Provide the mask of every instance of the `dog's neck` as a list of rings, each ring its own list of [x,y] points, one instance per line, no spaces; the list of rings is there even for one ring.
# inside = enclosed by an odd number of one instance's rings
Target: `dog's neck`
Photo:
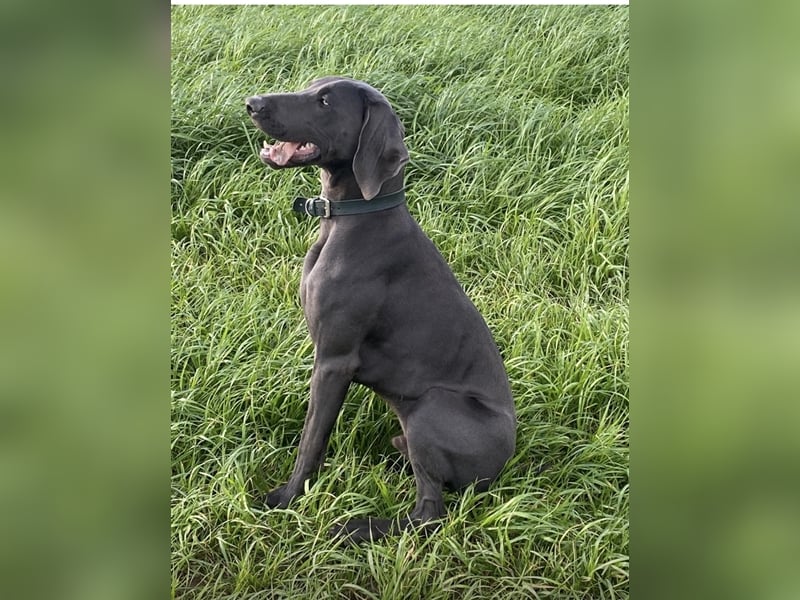
[[[329,200],[337,201],[362,198],[364,197],[354,175],[350,168],[321,168],[321,182],[322,190],[320,196]],[[384,182],[377,196],[393,193],[403,188],[404,182],[403,168],[401,168],[398,174]]]

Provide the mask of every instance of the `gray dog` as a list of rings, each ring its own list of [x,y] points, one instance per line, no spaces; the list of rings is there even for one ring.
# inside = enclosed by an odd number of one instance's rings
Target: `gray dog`
[[[409,156],[403,141],[404,128],[385,97],[366,83],[339,77],[324,77],[300,92],[254,96],[246,99],[246,110],[256,126],[278,142],[261,148],[260,159],[274,169],[315,165],[321,169],[322,193],[316,198],[295,200],[294,210],[320,218],[320,235],[305,258],[299,295],[315,350],[310,399],[294,469],[287,483],[267,495],[267,506],[283,508],[304,491],[304,483],[322,464],[329,438],[351,381],[367,386],[385,399],[400,421],[402,433],[391,442],[409,460],[416,482],[416,505],[406,519],[354,519],[333,530],[355,542],[379,538],[392,531],[414,526],[432,527],[444,515],[443,488],[457,490],[474,483],[481,492],[496,478],[515,450],[516,424],[514,405],[502,359],[485,322],[430,239],[424,234],[405,206],[403,170]]]

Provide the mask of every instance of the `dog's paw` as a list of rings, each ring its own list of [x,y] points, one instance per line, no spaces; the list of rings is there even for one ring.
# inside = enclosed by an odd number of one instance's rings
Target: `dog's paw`
[[[358,544],[366,542],[374,542],[384,537],[391,531],[393,522],[388,519],[378,519],[368,518],[350,520],[343,524],[334,525],[329,532],[332,537],[340,537],[345,539],[346,543],[353,544]]]
[[[292,499],[296,496],[287,489],[287,486],[281,486],[266,495],[265,501],[267,506],[272,509],[283,509],[287,508]]]

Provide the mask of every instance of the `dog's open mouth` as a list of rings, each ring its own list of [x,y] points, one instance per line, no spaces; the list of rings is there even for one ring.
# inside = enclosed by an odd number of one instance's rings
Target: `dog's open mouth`
[[[309,162],[318,157],[320,153],[319,149],[315,144],[308,142],[301,143],[299,142],[277,141],[271,145],[265,140],[259,154],[261,161],[268,165],[282,167],[290,164],[297,165],[303,164]]]

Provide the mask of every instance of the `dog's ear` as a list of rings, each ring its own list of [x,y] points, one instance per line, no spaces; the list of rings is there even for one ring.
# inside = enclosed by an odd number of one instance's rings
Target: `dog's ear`
[[[404,128],[396,114],[383,96],[371,91],[364,94],[364,116],[357,149],[353,161],[353,172],[364,199],[370,200],[378,194],[384,182],[396,175],[409,159],[409,155],[403,141]]]

